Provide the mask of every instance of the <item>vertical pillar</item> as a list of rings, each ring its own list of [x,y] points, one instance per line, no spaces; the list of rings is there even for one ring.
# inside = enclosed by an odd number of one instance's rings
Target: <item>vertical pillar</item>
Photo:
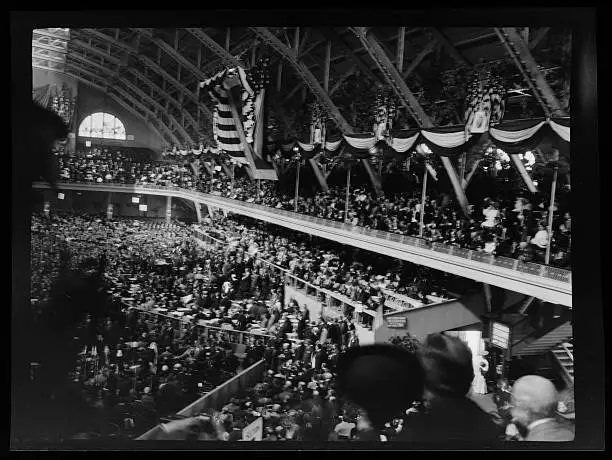
[[[166,196],[166,223],[170,223],[171,222],[172,214],[172,197],[170,196]]]
[[[492,294],[491,287],[488,283],[483,283],[483,290],[485,298],[485,305],[487,313],[492,313],[493,309],[492,300]]]
[[[113,214],[113,210],[112,196],[112,192],[109,192],[107,196],[107,200],[106,215],[108,220],[112,220]]]
[[[195,201],[193,202],[194,204],[197,218],[197,222],[200,223],[202,222],[202,216],[201,212],[200,203],[199,203]]]

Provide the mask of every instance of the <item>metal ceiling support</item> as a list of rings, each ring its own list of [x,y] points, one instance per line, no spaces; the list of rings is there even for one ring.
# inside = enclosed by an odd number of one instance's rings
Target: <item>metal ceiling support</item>
[[[538,46],[542,39],[546,36],[550,29],[550,27],[542,27],[536,31],[533,38],[529,43],[529,50],[532,50]]]
[[[401,73],[403,70],[404,59],[405,37],[405,27],[399,27],[398,39],[397,52],[397,62],[396,64],[399,72]]]
[[[414,95],[407,86],[400,74],[382,48],[373,34],[368,32],[366,28],[360,27],[352,29],[364,46],[383,74],[387,82],[415,120],[420,128],[429,128],[433,127],[433,123],[429,117],[425,112]],[[468,214],[468,203],[467,198],[459,180],[457,173],[449,159],[446,157],[441,157],[441,159],[453,186],[458,200],[465,214]]]
[[[120,59],[113,56],[104,51],[98,49],[80,40],[76,39],[71,39],[70,44],[91,52],[95,53],[103,57],[110,62],[116,65],[120,65],[121,62]]]
[[[115,78],[119,81],[123,82],[142,99],[146,99],[154,105],[162,107],[157,102],[134,85],[125,78],[119,75],[108,67],[98,63],[78,54],[72,53],[69,57],[83,62],[96,68],[108,75]],[[156,86],[145,76],[144,76],[132,68],[127,68],[126,70],[133,74],[137,78],[141,79],[151,87],[158,90],[159,93],[163,95],[163,92]],[[184,112],[181,105],[173,98],[165,94],[165,96],[168,100],[172,100],[173,104],[179,111]],[[190,114],[187,114],[189,122],[198,132],[199,126]]]
[[[323,88],[325,92],[329,93],[329,79],[330,75],[331,53],[331,48],[332,44],[331,40],[329,40],[326,47],[326,51],[324,65],[324,84]]]
[[[130,53],[136,52],[132,46],[110,36],[100,32],[95,29],[88,28],[80,29],[79,30],[84,32],[103,41],[105,43],[109,43],[123,51]]]
[[[148,85],[151,89],[156,91],[160,95],[168,101],[172,103],[174,107],[185,112],[188,122],[199,132],[200,126],[193,117],[188,111],[184,111],[182,106],[179,101],[162,91],[163,90],[149,79],[149,78],[132,68],[129,68],[125,70],[130,73],[143,82]]]
[[[80,29],[103,41],[107,39],[116,46],[134,56],[140,62],[144,65],[157,73],[170,83],[180,92],[184,92],[194,103],[198,104],[207,117],[209,121],[212,121],[212,114],[208,108],[203,104],[201,104],[197,96],[190,90],[170,75],[152,60],[145,56],[140,54],[133,48],[127,44],[119,42],[106,35],[100,33],[94,30],[92,34],[92,29]],[[171,55],[172,58],[176,57]]]
[[[364,60],[357,55],[349,43],[331,28],[322,28],[321,31],[325,37],[334,41],[343,46],[347,54],[345,57],[351,60],[374,81],[377,82],[381,82],[381,80],[372,70]]]
[[[126,79],[120,77],[120,81],[130,90],[144,101],[155,107],[159,110],[163,111],[163,107],[154,99],[150,97],[145,93],[141,91],[138,87],[130,82]],[[170,119],[173,124],[175,124],[181,135],[185,139],[193,144],[197,144],[192,136],[189,135],[181,123],[172,115],[168,112],[166,112]],[[181,116],[184,116],[184,111],[181,111]]]
[[[209,36],[200,29],[196,28],[187,28],[186,30],[194,36],[201,43],[209,49],[214,53],[227,65],[231,67],[243,66],[243,64]]]
[[[515,28],[496,28],[495,30],[498,36],[523,76],[545,113],[546,117],[557,116],[567,116],[560,103],[551,88],[548,84],[537,63],[531,54],[528,46]]]
[[[417,55],[406,69],[402,74],[402,78],[405,79],[413,72],[415,71],[418,66],[429,54],[433,52],[438,45],[438,41],[435,39],[428,43],[422,51]]]
[[[439,29],[435,28],[430,29],[434,36],[447,51],[451,57],[457,61],[460,64],[472,67],[471,63],[459,52],[448,38]]]
[[[44,50],[35,50],[31,53],[33,58],[42,59],[46,60],[60,63],[64,63],[65,61],[65,57],[55,56],[51,54],[47,51],[46,53],[42,52],[40,52]]]
[[[355,73],[357,69],[357,65],[353,65],[352,67],[347,70],[347,72],[346,72],[337,79],[334,85],[329,92],[330,96],[334,94],[342,85],[346,80],[348,78]]]
[[[143,104],[134,98],[126,91],[116,86],[111,88],[118,93],[124,99],[132,104],[132,106],[141,108],[145,112],[154,120],[158,121],[159,125],[164,131],[172,140],[177,146],[182,144],[176,135],[172,131],[171,129],[162,122],[156,118],[154,112],[147,107]]]
[[[293,51],[284,44],[273,34],[267,28],[261,27],[251,27],[251,29],[268,45],[278,53],[293,67],[312,93],[323,106],[328,114],[334,121],[343,133],[349,134],[353,132],[353,128],[351,127],[316,79],[303,63],[298,62]]]
[[[199,68],[188,60],[175,49],[167,43],[160,38],[154,38],[152,33],[151,33],[145,29],[134,29],[144,36],[148,39],[155,44],[167,54],[173,58],[179,65],[184,67],[197,76],[202,81],[205,77]]]
[[[433,125],[431,121],[420,105],[417,99],[407,86],[398,71],[383,50],[378,41],[372,34],[367,32],[364,27],[356,27],[354,31],[364,47],[375,62],[382,73],[386,81],[417,123],[418,127],[432,127]]]

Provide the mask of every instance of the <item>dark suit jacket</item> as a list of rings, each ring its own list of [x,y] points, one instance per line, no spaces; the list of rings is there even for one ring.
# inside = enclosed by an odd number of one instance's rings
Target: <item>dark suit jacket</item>
[[[525,441],[548,441],[559,442],[574,441],[574,428],[568,423],[566,423],[553,419],[535,427],[529,431]]]
[[[424,414],[415,415],[414,421],[399,434],[395,440],[422,443],[426,443],[463,442],[483,447],[500,443],[501,430],[495,424],[492,418],[475,403],[467,398],[451,397],[443,397],[433,403]]]

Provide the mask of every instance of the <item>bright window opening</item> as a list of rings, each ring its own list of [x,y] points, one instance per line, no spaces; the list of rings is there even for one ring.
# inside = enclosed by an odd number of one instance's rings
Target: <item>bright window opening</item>
[[[106,113],[98,112],[86,117],[82,122],[79,128],[78,135],[82,137],[100,138],[122,140],[126,140],[126,134],[124,125],[120,120],[113,115]]]

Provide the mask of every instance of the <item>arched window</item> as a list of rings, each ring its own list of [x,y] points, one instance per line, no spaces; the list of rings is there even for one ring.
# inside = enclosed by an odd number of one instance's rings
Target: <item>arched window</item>
[[[82,137],[103,138],[109,139],[126,140],[126,135],[125,128],[122,122],[113,115],[106,113],[98,112],[86,117],[82,122],[79,128],[78,135]]]

